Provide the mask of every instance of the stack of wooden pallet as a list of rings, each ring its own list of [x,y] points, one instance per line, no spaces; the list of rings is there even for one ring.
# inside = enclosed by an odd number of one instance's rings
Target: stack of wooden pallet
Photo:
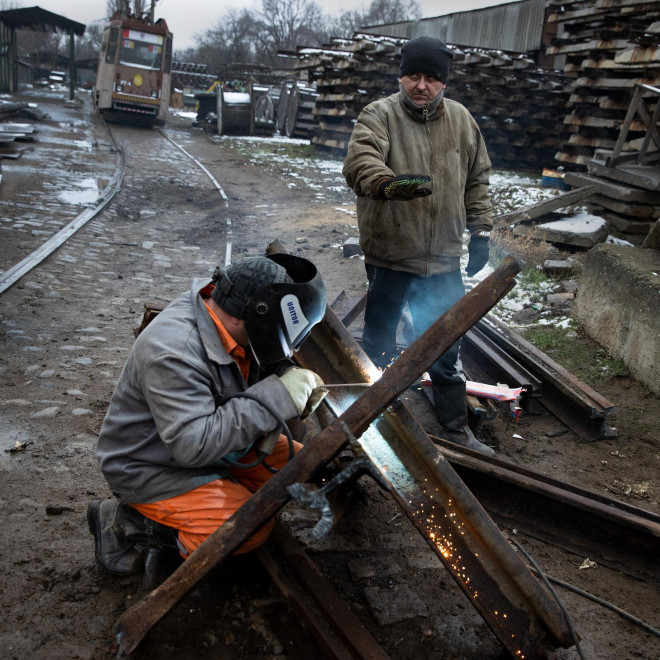
[[[612,150],[628,108],[635,83],[660,86],[660,3],[647,0],[552,0],[549,4],[548,24],[557,23],[556,37],[546,52],[550,55],[566,57],[565,73],[575,78],[564,120],[570,136],[555,157],[568,169],[584,171],[597,150]],[[643,136],[646,128],[638,122],[632,125],[629,135],[631,142]]]
[[[539,170],[553,162],[554,154],[566,138],[557,129],[562,127],[560,118],[570,92],[565,76],[559,71],[537,68],[533,59],[526,54],[474,48],[450,46],[455,55],[446,96],[464,104],[479,123],[495,166]],[[298,48],[296,69],[307,70],[309,81],[315,83],[319,94],[314,110],[317,127],[312,136],[312,142],[339,155],[345,154],[355,120],[365,104],[398,91],[398,70],[403,39],[358,34],[352,39],[336,39],[322,48]]]

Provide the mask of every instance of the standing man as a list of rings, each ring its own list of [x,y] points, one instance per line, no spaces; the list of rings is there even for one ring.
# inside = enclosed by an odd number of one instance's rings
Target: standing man
[[[326,297],[322,278],[311,261],[289,254],[274,254],[267,257],[252,257],[215,271],[212,281],[194,280],[189,291],[178,297],[146,327],[134,344],[114,392],[99,437],[97,455],[104,477],[116,498],[93,501],[88,508],[88,523],[95,540],[97,562],[109,573],[122,576],[138,572],[144,568],[143,548],[153,545],[176,546],[185,559],[302,447],[278,431],[286,421],[314,409],[322,380],[310,370],[294,367],[289,359],[325,313]],[[271,520],[237,551],[249,551],[264,542],[273,526]]]
[[[377,366],[383,368],[395,358],[397,326],[406,301],[409,306],[416,334],[421,334],[465,294],[460,268],[464,230],[470,231],[468,277],[476,274],[486,265],[489,255],[489,239],[492,223],[489,190],[490,160],[477,123],[462,104],[443,98],[453,54],[440,39],[419,36],[403,45],[400,67],[400,92],[367,105],[360,114],[350,140],[343,173],[349,186],[356,192],[359,232],[369,283],[362,346]],[[459,358],[459,341],[429,368],[437,418],[448,440],[492,456],[494,450],[477,440],[468,426],[465,380]]]

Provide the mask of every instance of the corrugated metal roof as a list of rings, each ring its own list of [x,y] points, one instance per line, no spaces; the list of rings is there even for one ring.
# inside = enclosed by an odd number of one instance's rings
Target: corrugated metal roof
[[[545,10],[547,0],[521,0],[492,7],[411,21],[363,27],[361,31],[366,33],[392,36],[410,39],[419,36],[433,36],[455,45],[507,50],[517,52],[524,52],[541,49]]]
[[[82,36],[85,32],[86,26],[83,24],[35,6],[33,7],[0,11],[0,22],[14,29],[31,29],[35,31],[62,31],[67,32],[71,31],[78,36]]]

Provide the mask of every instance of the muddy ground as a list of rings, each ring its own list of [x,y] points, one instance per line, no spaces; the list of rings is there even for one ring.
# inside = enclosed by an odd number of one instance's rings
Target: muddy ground
[[[3,550],[0,562],[0,654],[8,659],[99,658],[116,656],[115,621],[144,591],[142,577],[116,578],[101,573],[96,564],[84,514],[89,500],[110,495],[94,457],[96,436],[146,301],[168,301],[187,288],[192,278],[208,275],[225,260],[230,242],[232,258],[262,253],[273,238],[316,262],[325,278],[330,302],[343,291],[350,297],[365,292],[363,265],[359,258],[345,259],[339,245],[356,234],[352,194],[337,183],[337,172],[311,167],[303,173],[279,161],[254,163],[239,140],[215,137],[193,128],[189,119],[173,118],[164,131],[114,126],[113,134],[126,153],[126,175],[120,191],[103,210],[65,244],[1,295],[0,415],[0,515]],[[349,510],[328,539],[309,550],[328,578],[392,658],[504,658],[505,651],[391,498],[363,477]],[[12,147],[25,150],[20,159],[2,162],[0,266],[6,271],[82,211],[86,191],[105,188],[118,162],[105,126],[92,114],[88,103],[69,108],[57,94],[25,97],[50,115],[37,122],[36,142]],[[486,433],[501,458],[658,513],[657,485],[660,420],[658,398],[628,377],[611,380],[599,391],[616,405],[617,438],[587,443],[568,432],[547,435],[559,426],[554,418],[524,416],[516,423],[503,413]],[[253,556],[230,559],[151,631],[134,656],[138,658],[259,658],[323,656]],[[579,569],[585,558],[518,537],[547,573],[602,597],[658,628],[658,589],[602,567]],[[561,597],[580,636],[585,658],[660,658],[659,638],[613,613],[564,590]],[[281,515],[283,523],[306,543],[316,517],[289,504]],[[222,186],[226,201],[204,173],[170,139],[203,163]],[[420,418],[434,432],[432,417],[420,407]],[[577,658],[575,648],[556,653],[559,658]]]

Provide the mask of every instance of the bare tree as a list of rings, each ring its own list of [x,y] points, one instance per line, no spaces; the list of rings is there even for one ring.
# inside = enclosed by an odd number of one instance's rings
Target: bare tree
[[[143,0],[106,0],[106,15],[108,18],[118,11],[127,17],[130,16],[141,18],[146,18],[150,15],[152,4],[155,6],[157,0]]]
[[[199,45],[196,50],[195,60],[214,66],[221,63],[238,62],[251,62],[255,61],[260,50],[258,45],[262,38],[259,25],[251,12],[245,9],[239,11],[232,9],[226,12],[214,27],[206,31],[203,35],[199,36]],[[185,54],[190,58],[190,50]]]
[[[325,15],[314,0],[262,0],[260,12],[246,9],[226,11],[216,25],[199,36],[199,45],[195,50],[188,49],[185,54],[186,58],[206,63],[210,66],[235,62],[253,62],[268,63],[273,61],[279,51],[292,51],[298,46],[317,46],[326,42],[329,36],[349,37],[362,26],[388,22],[411,20],[421,16],[421,9],[415,0],[373,0],[366,10],[346,11],[335,18]]]
[[[324,32],[313,26],[324,26],[324,16],[319,7],[313,0],[262,0],[262,10],[260,15],[263,31],[273,56],[278,50],[294,50],[297,44],[317,45],[319,34]]]
[[[104,24],[104,20],[96,20],[87,25],[85,31],[84,35],[76,40],[76,55],[78,59],[85,59],[95,57],[100,52],[103,36]]]
[[[330,32],[336,37],[349,37],[363,26],[377,25],[419,19],[422,14],[419,4],[414,0],[373,0],[365,11],[356,10],[342,12],[336,19],[330,19]]]
[[[384,24],[417,19],[421,17],[421,8],[415,0],[373,0],[364,16],[362,25],[369,25]]]

